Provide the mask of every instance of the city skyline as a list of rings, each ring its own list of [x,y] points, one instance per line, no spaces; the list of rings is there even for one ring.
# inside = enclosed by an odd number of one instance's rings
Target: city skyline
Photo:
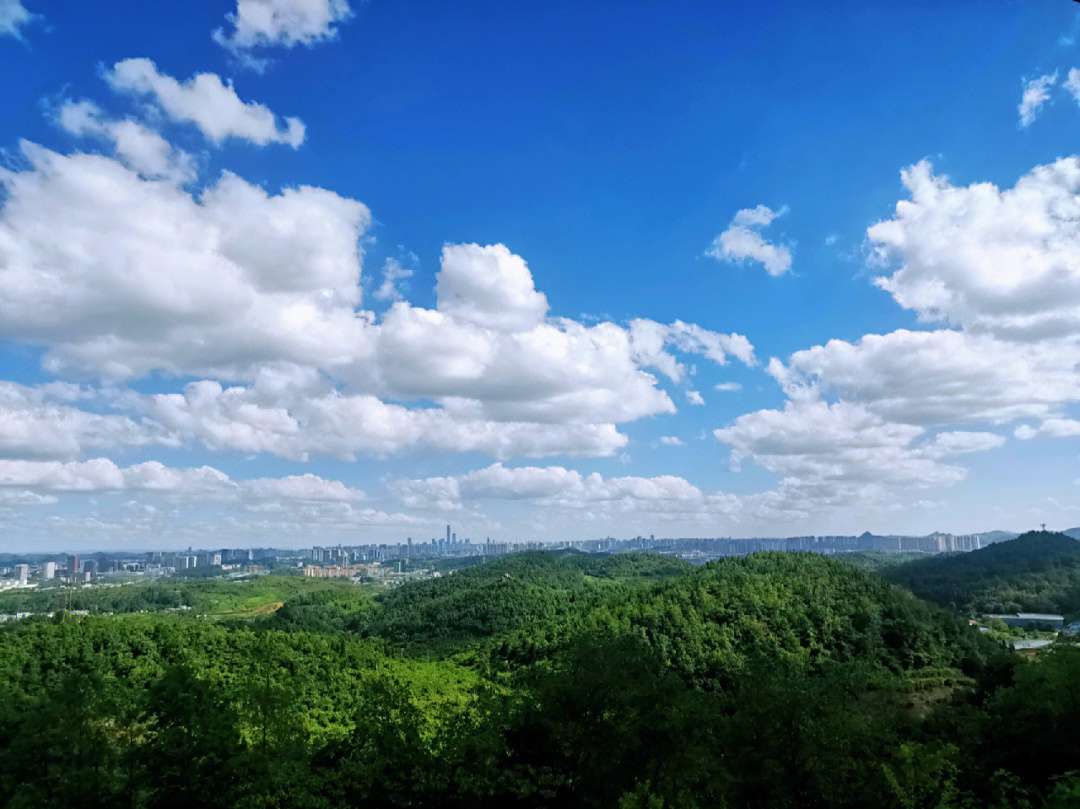
[[[337,545],[439,536],[449,521],[461,536],[569,540],[634,535],[728,537],[957,533],[1080,523],[1080,158],[1072,133],[1080,123],[1080,17],[1069,3],[1008,7],[865,4],[850,7],[639,5],[485,4],[469,10],[376,0],[224,0],[184,7],[0,0],[0,151],[0,551]]]
[[[73,574],[142,571],[145,564],[177,571],[198,568],[236,569],[247,563],[256,564],[301,559],[307,562],[304,574],[312,567],[336,567],[408,560],[476,557],[491,558],[529,551],[575,551],[588,554],[609,554],[640,552],[674,555],[698,563],[728,556],[742,556],[760,552],[808,552],[826,555],[856,553],[902,553],[945,554],[970,552],[1018,536],[1007,532],[961,535],[936,532],[925,536],[885,535],[856,535],[733,538],[725,537],[658,537],[654,535],[625,538],[610,537],[546,542],[534,539],[494,540],[489,537],[475,541],[468,537],[445,539],[440,536],[414,542],[411,536],[402,542],[319,545],[289,548],[272,546],[254,548],[196,547],[165,549],[97,549],[75,553],[64,551],[40,552],[22,555],[6,555],[4,573],[13,574],[25,585],[25,562],[12,563],[11,558],[29,561],[36,578],[50,581],[57,573],[57,560],[63,565],[59,572],[70,581]],[[1080,528],[1070,529],[1069,536],[1080,533]],[[98,568],[103,561],[107,568]]]

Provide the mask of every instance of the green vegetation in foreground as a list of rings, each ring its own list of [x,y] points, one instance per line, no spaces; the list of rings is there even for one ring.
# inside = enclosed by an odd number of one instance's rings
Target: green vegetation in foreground
[[[241,621],[201,621],[189,612],[30,619],[0,628],[0,807],[617,807],[880,808],[1073,807],[1080,792],[1080,741],[1074,731],[1080,716],[1080,649],[1060,647],[1029,664],[953,616],[872,575],[839,561],[806,555],[762,554],[693,568],[647,554],[606,557],[536,553],[516,556],[378,594],[300,579],[280,610]]]
[[[1064,534],[1048,532],[1029,532],[1013,540],[997,543],[970,553],[938,556],[883,570],[881,575],[930,601],[968,613],[1001,613],[1032,612],[1053,613],[1074,616],[1080,613],[1080,542]]]

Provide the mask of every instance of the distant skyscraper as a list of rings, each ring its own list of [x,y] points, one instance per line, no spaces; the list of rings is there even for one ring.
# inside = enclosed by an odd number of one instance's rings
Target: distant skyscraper
[[[44,563],[43,569],[44,575],[44,579],[48,580],[55,579],[56,563],[52,561]]]
[[[70,555],[68,558],[67,574],[69,580],[74,581],[75,576],[79,571],[79,557],[76,555]]]
[[[451,540],[451,526],[448,524],[446,527],[446,541],[448,544]]]
[[[19,585],[26,585],[28,582],[29,566],[26,564],[16,564],[15,569]]]

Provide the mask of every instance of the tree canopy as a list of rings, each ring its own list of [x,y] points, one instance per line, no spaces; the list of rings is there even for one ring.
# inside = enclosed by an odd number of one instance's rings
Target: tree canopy
[[[385,592],[374,599],[365,587],[323,587],[299,578],[277,612],[224,619],[207,612],[160,612],[31,618],[0,629],[0,806],[267,807],[840,807],[968,809],[1003,806],[1064,807],[1078,792],[1080,702],[1071,696],[1080,673],[1080,650],[1064,645],[1030,664],[967,625],[966,621],[869,572],[810,554],[762,554],[692,567],[660,557],[534,553],[514,556]]]
[[[884,570],[883,575],[891,581],[900,584],[925,599],[966,612],[997,613],[1036,612],[1075,615],[1080,613],[1080,542],[1062,533],[1044,532],[1028,532],[1015,539],[993,544],[971,553],[937,556],[911,562]]]

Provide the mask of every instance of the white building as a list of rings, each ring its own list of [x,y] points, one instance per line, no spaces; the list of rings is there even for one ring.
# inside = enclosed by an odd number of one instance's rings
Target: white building
[[[18,582],[19,585],[24,586],[28,583],[29,567],[27,564],[15,564],[15,570]]]
[[[51,580],[55,578],[56,568],[56,563],[52,561],[44,562],[43,569],[43,576],[45,580]]]
[[[1009,625],[1024,628],[1059,630],[1064,627],[1064,619],[1063,615],[1032,613],[1019,613],[1015,614],[992,614],[985,616],[989,619],[999,620]]]

